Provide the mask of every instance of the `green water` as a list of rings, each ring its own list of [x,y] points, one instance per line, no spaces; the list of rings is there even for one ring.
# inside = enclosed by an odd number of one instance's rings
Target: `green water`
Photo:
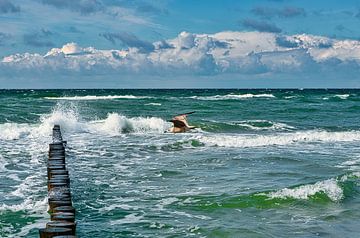
[[[360,90],[6,90],[2,90],[0,97],[0,237],[38,237],[38,228],[43,228],[50,218],[47,212],[46,157],[53,124],[61,124],[64,139],[68,141],[67,159],[74,205],[77,210],[77,234],[81,237],[356,237],[359,233],[360,203],[359,193],[360,161]],[[189,111],[197,111],[189,117],[189,123],[199,128],[188,133],[180,134],[163,133],[172,125],[168,121],[174,115]]]

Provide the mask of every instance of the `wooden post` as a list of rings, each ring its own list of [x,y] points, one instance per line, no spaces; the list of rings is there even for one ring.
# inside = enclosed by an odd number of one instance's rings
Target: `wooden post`
[[[51,221],[47,223],[45,229],[39,229],[39,234],[40,238],[50,238],[54,237],[63,238],[76,238],[75,234],[76,232],[75,209],[72,205],[72,201],[71,197],[69,172],[66,168],[66,163],[65,159],[66,155],[65,151],[66,141],[63,141],[59,124],[53,126],[53,142],[49,146],[47,166],[47,172],[48,180],[47,184],[48,188],[48,197],[49,211],[51,214]]]

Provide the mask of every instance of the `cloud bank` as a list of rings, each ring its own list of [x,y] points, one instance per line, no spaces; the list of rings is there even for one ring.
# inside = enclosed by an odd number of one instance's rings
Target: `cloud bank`
[[[0,63],[0,77],[13,77],[25,75],[29,77],[47,77],[57,75],[137,75],[163,77],[165,81],[168,76],[190,76],[239,75],[275,77],[280,74],[285,74],[291,77],[315,74],[319,76],[323,73],[329,74],[333,73],[340,77],[345,77],[358,74],[360,70],[360,41],[352,40],[341,40],[305,34],[297,35],[287,35],[276,33],[254,32],[221,32],[214,34],[195,34],[182,31],[177,37],[152,43],[144,42],[129,33],[117,34],[104,34],[103,36],[112,42],[120,41],[126,45],[125,49],[102,50],[91,47],[82,47],[74,43],[69,43],[60,48],[54,48],[45,54],[33,53],[14,54],[4,57]]]

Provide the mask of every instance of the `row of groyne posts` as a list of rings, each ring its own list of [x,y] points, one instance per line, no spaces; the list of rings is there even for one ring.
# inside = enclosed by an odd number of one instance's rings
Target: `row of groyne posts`
[[[72,201],[70,187],[70,182],[69,173],[66,167],[66,163],[65,159],[66,155],[65,151],[66,141],[63,141],[59,124],[53,126],[52,137],[53,142],[49,145],[49,149],[47,165],[47,173],[48,181],[47,179],[49,213],[51,221],[47,222],[46,227],[42,229],[39,229],[40,238],[50,238],[54,237],[59,238],[74,238],[76,232],[75,209],[72,205]]]

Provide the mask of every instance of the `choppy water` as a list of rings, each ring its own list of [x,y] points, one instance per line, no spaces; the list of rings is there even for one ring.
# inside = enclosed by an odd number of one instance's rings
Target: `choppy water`
[[[46,158],[51,129],[54,123],[61,125],[63,136],[68,142],[67,159],[72,181],[73,201],[77,210],[78,230],[79,237],[318,237],[357,237],[360,231],[360,180],[360,90],[34,90],[2,90],[0,97],[0,237],[38,237],[38,228],[42,228],[49,219],[47,212]],[[197,111],[189,117],[190,124],[200,127],[191,133],[179,134],[163,133],[172,125],[166,121],[173,115],[188,111]]]

